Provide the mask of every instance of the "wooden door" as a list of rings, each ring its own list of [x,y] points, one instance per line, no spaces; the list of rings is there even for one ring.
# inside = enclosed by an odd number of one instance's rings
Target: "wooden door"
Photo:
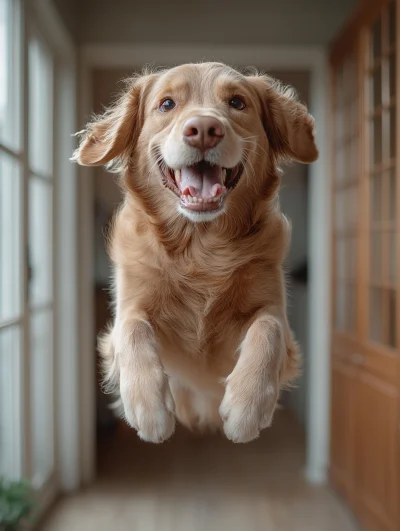
[[[334,215],[333,224],[332,268],[333,274],[333,323],[332,362],[332,406],[331,477],[347,497],[351,497],[354,487],[354,464],[353,441],[355,394],[354,380],[356,375],[355,368],[351,361],[354,352],[358,350],[353,347],[359,337],[358,306],[359,282],[357,276],[357,266],[359,259],[358,241],[359,237],[360,179],[360,110],[358,72],[357,68],[358,58],[356,43],[353,44],[348,53],[336,66],[333,72],[334,155],[333,160],[334,173],[332,186],[333,208]]]
[[[334,201],[332,258],[333,264],[332,404],[331,481],[345,497],[369,530],[396,531],[400,530],[400,444],[399,440],[400,310],[400,227],[398,211],[400,207],[400,183],[398,162],[399,146],[399,69],[395,67],[399,59],[399,0],[377,0],[373,2],[362,2],[347,31],[340,36],[332,50],[333,104],[335,131],[333,149],[333,193]]]

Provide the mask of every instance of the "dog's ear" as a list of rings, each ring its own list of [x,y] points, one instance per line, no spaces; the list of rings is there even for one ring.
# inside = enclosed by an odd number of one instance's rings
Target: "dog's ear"
[[[157,74],[151,74],[134,77],[128,80],[126,89],[117,101],[101,115],[97,116],[87,125],[86,129],[77,135],[82,135],[82,139],[72,158],[75,161],[82,165],[89,166],[98,166],[106,164],[118,159],[122,159],[130,154],[138,137],[143,121],[143,104],[146,93],[152,84]]]
[[[308,112],[306,107],[297,100],[294,90],[284,86],[268,76],[248,76],[249,81],[256,90],[261,103],[263,124],[271,147],[275,156],[279,159],[283,158],[292,159],[304,163],[310,163],[318,159],[318,150],[315,143],[314,134],[314,119]]]

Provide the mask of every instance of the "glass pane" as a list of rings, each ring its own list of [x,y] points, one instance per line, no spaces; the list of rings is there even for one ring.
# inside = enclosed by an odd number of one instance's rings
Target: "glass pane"
[[[357,134],[358,128],[358,101],[354,101],[351,106],[350,115],[350,123],[349,128],[354,136]]]
[[[373,75],[371,79],[372,81],[372,91],[371,89],[372,97],[372,108],[374,109],[382,104],[382,69],[380,65],[379,67],[374,70]]]
[[[344,102],[343,101],[343,68],[338,68],[335,72],[336,80],[335,93],[336,107],[338,108],[342,108]]]
[[[393,47],[396,43],[396,0],[391,0],[389,7],[389,44]]]
[[[383,294],[381,288],[371,288],[370,293],[370,338],[374,341],[378,342],[382,342],[383,336],[382,330],[382,326]]]
[[[373,222],[378,222],[382,220],[382,179],[381,174],[376,174],[371,176],[371,214]]]
[[[392,347],[396,347],[397,334],[396,333],[397,326],[396,325],[396,292],[393,288],[389,293],[389,345]]]
[[[336,324],[338,329],[344,330],[345,328],[346,314],[345,316],[346,298],[346,287],[344,283],[338,282],[337,285],[336,296],[337,294],[336,305]]]
[[[48,176],[52,175],[53,103],[52,85],[53,81],[52,62],[51,57],[44,45],[39,39],[32,39],[29,44],[29,126],[30,143],[29,156],[30,165],[33,172]]]
[[[396,250],[396,234],[393,230],[389,234],[389,281],[392,286],[395,285],[396,281],[396,257],[397,259]]]
[[[0,143],[1,143],[13,149],[18,149],[20,142],[20,121],[19,117],[20,103],[20,79],[19,77],[20,61],[14,60],[18,53],[15,43],[19,42],[19,35],[18,4],[17,0],[0,0]]]
[[[389,112],[390,128],[390,158],[396,158],[396,109],[395,107],[391,107]]]
[[[344,180],[347,181],[351,179],[350,168],[351,158],[350,145],[350,141],[347,137],[343,145],[344,161],[344,166],[345,164],[343,175]]]
[[[379,115],[372,120],[371,140],[372,144],[371,148],[372,158],[372,164],[379,164],[382,160],[382,117],[383,116]]]
[[[31,176],[29,186],[29,250],[30,276],[29,293],[31,306],[50,302],[52,299],[52,185],[37,178]]]
[[[375,282],[379,282],[382,278],[382,242],[383,238],[380,232],[373,232],[371,235],[371,247],[370,249],[371,261],[370,278]]]
[[[22,223],[21,200],[21,170],[17,161],[11,157],[0,151],[0,322],[17,317],[21,311],[21,287],[22,277],[21,250],[22,244],[21,239]]]
[[[337,267],[336,265],[337,273],[337,278],[341,281],[346,278],[346,242],[344,238],[342,238],[337,240]]]
[[[11,327],[0,330],[0,477],[2,475],[13,478],[18,478],[20,475],[21,463],[20,443],[21,439],[20,428],[20,381],[19,377],[20,357],[20,331],[18,327]]]
[[[351,138],[349,138],[346,143],[347,143],[347,158],[346,162],[347,174],[347,180],[351,180],[354,179],[353,162],[354,159],[353,154],[353,142]]]
[[[347,274],[348,278],[353,279],[355,279],[356,275],[356,248],[357,240],[355,237],[351,237],[347,239],[347,256],[348,270]]]
[[[344,220],[344,212],[343,193],[340,189],[336,194],[335,218],[336,220],[336,228],[338,231],[342,231],[345,227]]]
[[[382,30],[381,19],[378,19],[375,23],[372,30],[372,62],[373,62],[381,56],[382,48]]]
[[[356,224],[358,220],[357,215],[357,186],[353,186],[347,189],[346,194],[347,198],[346,203],[346,222],[349,229],[356,229]]]
[[[337,164],[336,171],[336,180],[339,181],[343,180],[344,174],[344,151],[342,147],[341,147],[337,149],[336,166]]]
[[[48,479],[53,467],[53,441],[54,437],[53,428],[54,400],[53,385],[54,375],[53,358],[52,315],[51,311],[42,311],[31,315],[31,334],[30,338],[31,354],[31,419],[33,484],[38,488]]]
[[[340,145],[343,138],[343,116],[342,109],[341,107],[336,109],[336,136],[337,140]]]
[[[396,198],[397,188],[396,169],[392,168],[389,173],[389,221],[395,221],[396,217]]]
[[[392,100],[395,98],[396,94],[396,54],[392,53],[389,60],[389,74],[390,82],[389,80],[390,99]]]
[[[350,170],[351,180],[353,181],[357,178],[358,168],[358,139],[354,136],[351,143],[351,151]]]
[[[355,288],[354,284],[350,282],[347,286],[346,298],[347,298],[346,304],[347,316],[345,326],[346,330],[354,330],[355,326],[355,315],[356,311],[355,304]]]

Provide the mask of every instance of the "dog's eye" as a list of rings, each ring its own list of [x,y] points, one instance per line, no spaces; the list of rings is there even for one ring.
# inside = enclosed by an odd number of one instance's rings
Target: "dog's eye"
[[[242,98],[235,96],[237,97],[233,97],[229,102],[229,105],[235,109],[237,110],[241,110],[245,109],[246,106],[245,103]]]
[[[175,108],[176,106],[175,102],[172,99],[168,98],[164,100],[161,102],[159,109],[161,112],[167,112]]]

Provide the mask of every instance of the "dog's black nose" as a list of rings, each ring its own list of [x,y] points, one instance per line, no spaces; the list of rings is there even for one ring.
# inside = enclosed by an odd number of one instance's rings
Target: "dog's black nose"
[[[183,130],[184,141],[188,144],[201,150],[201,151],[205,151],[214,147],[221,141],[225,134],[225,129],[222,123],[217,118],[206,116],[193,116],[184,123]]]

